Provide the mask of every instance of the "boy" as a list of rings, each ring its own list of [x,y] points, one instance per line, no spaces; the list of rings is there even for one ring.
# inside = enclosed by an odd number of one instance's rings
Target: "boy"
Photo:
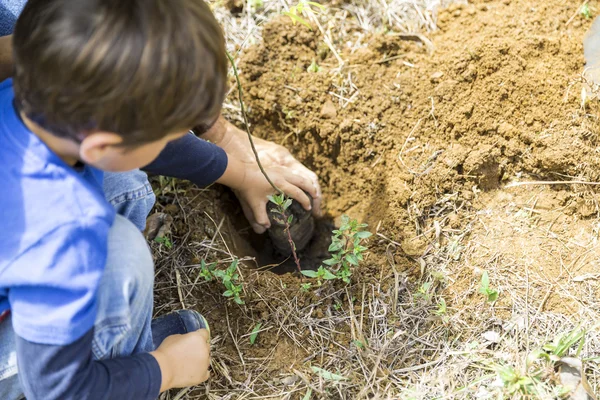
[[[0,199],[0,243],[0,399],[15,399],[24,394],[30,399],[153,399],[166,389],[197,384],[208,378],[209,352],[207,325],[200,314],[183,310],[151,321],[153,273],[152,258],[140,231],[154,198],[142,174],[134,170],[141,167],[206,184],[216,181],[230,186],[255,216],[260,214],[272,189],[254,165],[226,156],[225,152],[186,133],[192,126],[215,130],[226,88],[227,67],[222,32],[207,6],[200,0],[30,0],[19,18],[14,34],[14,79],[0,84],[0,177],[3,187]],[[273,163],[266,170],[276,177],[274,182],[308,207],[302,188],[318,198],[318,186],[308,177]],[[205,158],[197,161],[193,172],[179,169],[182,160],[200,154]]]

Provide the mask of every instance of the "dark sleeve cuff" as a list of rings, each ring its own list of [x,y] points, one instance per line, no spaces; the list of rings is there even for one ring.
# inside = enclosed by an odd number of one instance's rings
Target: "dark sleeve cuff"
[[[213,183],[223,175],[227,167],[228,161],[227,155],[224,150],[215,145],[197,137],[190,133],[179,139],[168,144],[155,161],[142,169],[148,173],[188,180],[199,186],[204,187]]]

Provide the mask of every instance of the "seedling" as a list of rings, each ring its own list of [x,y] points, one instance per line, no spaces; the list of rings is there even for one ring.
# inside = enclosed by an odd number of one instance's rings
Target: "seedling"
[[[312,286],[312,283],[308,282],[301,284],[301,291],[304,292],[308,292]]]
[[[249,339],[250,340],[250,344],[253,345],[255,342],[259,333],[262,323],[258,323],[253,329]]]
[[[432,295],[430,292],[431,286],[432,288],[432,283],[430,282],[424,282],[419,288],[415,294],[415,297],[424,299],[425,301],[430,302],[432,297]]]
[[[588,19],[592,18],[592,13],[589,4],[586,3],[582,5],[580,9],[580,13],[584,18]]]
[[[157,237],[153,240],[156,242],[163,245],[168,249],[172,249],[173,245],[173,244],[170,238],[166,236],[162,236],[164,237]]]
[[[369,226],[366,224],[359,224],[357,220],[351,219],[346,215],[343,215],[341,219],[342,223],[339,229],[333,231],[332,242],[328,250],[333,257],[322,262],[335,273],[336,278],[342,279],[345,283],[349,284],[352,273],[352,267],[356,267],[363,259],[363,253],[368,249],[361,244],[364,240],[373,235],[370,232],[363,230]]]
[[[488,271],[484,271],[482,275],[479,291],[479,293],[483,294],[488,302],[494,302],[498,299],[498,295],[499,295],[498,291],[493,289],[490,287],[489,276],[487,272]]]
[[[312,73],[318,73],[321,69],[321,67],[315,62],[314,58],[311,64],[307,69],[307,72]]]
[[[268,196],[269,201],[276,205],[275,213],[278,214],[273,218],[279,223],[285,226],[284,232],[287,234],[288,240],[297,269],[302,274],[302,270],[300,265],[300,261],[297,255],[296,246],[293,240],[290,229],[290,225],[293,220],[293,215],[286,216],[286,212],[288,208],[292,205],[292,199],[288,198],[285,194],[281,193],[276,195]]]
[[[239,275],[237,272],[238,261],[236,258],[226,270],[216,269],[216,263],[209,264],[207,265],[202,259],[200,269],[200,276],[204,278],[206,281],[219,280],[221,281],[226,290],[223,294],[223,296],[231,298],[238,304],[244,304],[244,302],[240,296],[243,291],[243,287],[239,280]]]
[[[447,306],[445,300],[442,298],[440,298],[440,300],[438,304],[438,308],[434,313],[439,316],[445,316],[447,313]]]
[[[321,11],[325,9],[325,6],[315,2],[309,1],[300,1],[297,5],[290,7],[289,13],[288,11],[282,13],[287,16],[291,19],[293,25],[299,23],[307,27],[312,30],[311,25],[303,18],[304,14],[309,14],[315,12],[315,8],[317,11]]]

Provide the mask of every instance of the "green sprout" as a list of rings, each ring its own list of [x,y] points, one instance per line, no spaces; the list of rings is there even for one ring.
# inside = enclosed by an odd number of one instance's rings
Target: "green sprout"
[[[315,60],[313,59],[312,63],[310,65],[307,69],[307,72],[312,73],[318,73],[321,69],[321,67],[317,64]]]
[[[163,245],[168,249],[172,249],[173,245],[173,244],[170,238],[166,236],[162,236],[164,237],[157,237],[153,240],[156,242]]]
[[[313,7],[321,11],[325,9],[323,5],[315,2],[309,1],[300,1],[297,5],[290,7],[289,11],[283,12],[284,15],[288,16],[291,20],[293,25],[299,23],[307,27],[312,31],[312,28],[308,21],[306,21],[303,17],[304,14],[311,15],[314,11]]]
[[[588,3],[586,3],[582,5],[579,11],[581,15],[587,19],[593,18],[592,17],[592,13],[590,7]]]
[[[479,291],[479,293],[483,294],[486,298],[488,302],[495,302],[498,298],[499,294],[497,290],[495,290],[490,287],[489,276],[487,272],[488,271],[484,271],[482,275]]]
[[[418,289],[416,293],[415,292],[415,297],[420,298],[428,302],[430,302],[432,297],[432,292],[431,294],[430,290],[432,287],[432,283],[430,282],[424,282]]]
[[[243,291],[243,287],[239,280],[239,276],[237,269],[239,261],[235,259],[226,270],[216,269],[216,263],[206,264],[203,259],[201,262],[199,276],[204,278],[207,281],[217,280],[221,281],[226,290],[223,294],[223,296],[231,298],[238,304],[244,304],[244,302],[240,296]]]
[[[255,345],[254,344],[260,331],[260,329],[262,325],[262,323],[257,323],[259,324],[256,324],[252,331],[251,336],[250,334],[249,340],[251,345]]]
[[[308,292],[312,286],[312,283],[308,282],[301,284],[301,291],[304,292]]]

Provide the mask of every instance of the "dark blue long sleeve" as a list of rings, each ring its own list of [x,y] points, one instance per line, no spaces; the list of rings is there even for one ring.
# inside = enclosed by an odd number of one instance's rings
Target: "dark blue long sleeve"
[[[17,336],[17,356],[20,380],[27,400],[101,400],[118,399],[155,400],[159,394],[162,376],[158,363],[152,355],[146,353],[128,357],[99,361],[94,361],[92,357],[92,342],[94,333],[92,329],[72,344],[64,346],[57,346],[32,343]]]
[[[227,156],[224,150],[215,145],[197,137],[190,133],[179,139],[169,143],[156,160],[142,169],[147,172],[154,174],[189,180],[197,185],[202,187],[207,186],[213,183],[222,176],[226,169],[228,161]]]

